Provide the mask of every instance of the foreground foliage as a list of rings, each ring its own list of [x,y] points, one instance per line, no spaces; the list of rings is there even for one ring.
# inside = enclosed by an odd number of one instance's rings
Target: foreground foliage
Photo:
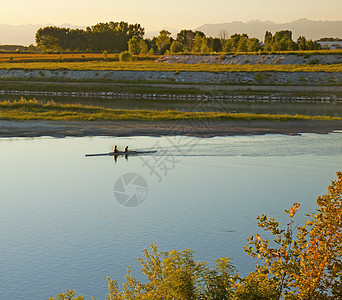
[[[338,179],[332,182],[328,189],[328,193],[317,198],[317,213],[311,215],[305,226],[295,227],[294,217],[300,205],[296,202],[291,209],[286,211],[290,220],[285,229],[281,229],[277,221],[264,215],[258,218],[260,227],[274,235],[272,246],[268,239],[262,240],[260,236],[256,235],[250,238],[246,250],[248,254],[261,260],[262,265],[256,265],[256,274],[268,274],[267,279],[275,286],[278,293],[277,299],[283,297],[287,299],[341,299],[342,293],[341,277],[342,273],[342,202],[342,172],[337,172]]]
[[[108,282],[109,293],[106,298],[108,300],[131,299],[195,299],[228,299],[232,286],[232,282],[234,268],[229,262],[229,258],[222,258],[218,259],[214,268],[210,269],[205,262],[199,262],[194,260],[193,251],[187,249],[183,251],[175,250],[168,252],[160,252],[157,246],[154,243],[150,248],[144,250],[145,259],[139,258],[139,260],[142,265],[142,273],[147,276],[148,281],[145,285],[132,276],[132,271],[128,268],[128,273],[121,292],[118,291],[118,282],[107,278]]]
[[[258,226],[273,236],[272,240],[262,238],[257,234],[251,237],[245,249],[248,255],[258,258],[260,262],[248,276],[241,278],[236,273],[234,266],[230,264],[228,257],[217,259],[215,268],[209,268],[206,262],[195,261],[193,251],[187,249],[183,251],[160,252],[156,244],[152,244],[149,249],[144,249],[144,258],[139,258],[142,268],[142,272],[147,278],[146,283],[142,283],[135,278],[129,268],[122,290],[120,292],[118,282],[108,277],[108,293],[105,300],[146,299],[228,299],[236,300],[263,299],[288,299],[305,300],[316,299],[325,300],[342,299],[342,287],[341,283],[342,267],[342,172],[337,172],[337,178],[328,188],[328,193],[317,199],[318,208],[316,214],[312,214],[305,225],[296,227],[295,222],[295,216],[300,206],[297,202],[290,209],[285,211],[289,218],[289,222],[285,228],[281,228],[276,220],[265,215],[258,217]],[[75,291],[70,291],[50,299],[84,299],[75,297]],[[64,296],[71,293],[69,298]]]
[[[280,121],[301,120],[342,120],[340,117],[322,116],[292,115],[240,113],[204,112],[186,112],[167,110],[169,111],[137,110],[131,110],[111,109],[92,106],[88,106],[76,104],[61,104],[50,101],[46,103],[35,100],[26,100],[23,98],[18,101],[0,101],[0,118],[8,120],[43,120],[66,121],[116,121],[127,120],[150,121],[166,121],[189,120],[195,120],[199,121],[204,120],[262,120]]]

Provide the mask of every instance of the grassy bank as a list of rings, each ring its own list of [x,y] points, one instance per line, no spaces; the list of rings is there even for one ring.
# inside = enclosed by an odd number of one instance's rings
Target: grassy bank
[[[203,94],[210,93],[201,89],[197,86],[189,87],[189,85],[185,87],[181,85],[177,85],[177,87],[171,86],[173,85],[168,86],[167,83],[163,83],[159,84],[151,82],[147,83],[127,83],[121,82],[117,83],[113,82],[110,83],[106,82],[83,82],[85,81],[78,82],[72,81],[66,82],[54,81],[37,81],[33,82],[14,80],[0,81],[0,90],[34,91],[53,92],[105,92],[128,93],[132,93],[141,94],[145,93],[166,94]],[[219,90],[214,92],[223,92]]]
[[[342,120],[340,117],[320,116],[294,115],[262,114],[240,113],[195,112],[165,111],[141,110],[125,110],[109,109],[91,106],[84,106],[77,104],[59,104],[52,101],[45,103],[35,100],[28,100],[22,99],[18,101],[0,101],[0,119],[11,120],[43,120],[66,121],[117,121],[124,120],[147,121],[166,121],[189,120],[194,120],[198,121],[205,120],[266,120],[279,121],[302,120]]]
[[[0,63],[0,69],[30,69],[53,70],[95,70],[99,71],[103,70],[112,71],[159,71],[182,72],[188,72],[192,71],[197,72],[278,72],[342,72],[342,64],[324,65],[252,65],[248,64],[242,65],[236,65],[230,64],[226,65],[204,64],[178,64],[158,63],[149,61],[135,62],[118,62],[91,61],[87,62],[53,62],[9,63]]]

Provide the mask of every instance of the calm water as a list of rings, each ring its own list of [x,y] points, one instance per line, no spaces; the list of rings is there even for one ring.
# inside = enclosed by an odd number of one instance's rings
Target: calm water
[[[336,178],[335,172],[342,169],[342,132],[327,135],[305,134],[301,136],[286,136],[276,135],[241,137],[225,137],[206,139],[176,137],[171,139],[146,137],[116,138],[72,138],[0,139],[0,293],[2,299],[46,299],[68,289],[75,289],[82,295],[103,299],[107,291],[106,276],[123,281],[127,266],[131,266],[138,278],[142,279],[137,258],[141,256],[143,248],[155,241],[163,250],[190,248],[194,250],[196,258],[212,263],[219,257],[230,256],[242,275],[253,270],[253,261],[245,255],[243,249],[247,237],[258,231],[255,218],[259,214],[266,213],[285,223],[283,211],[294,202],[300,202],[302,206],[297,223],[303,223],[306,218],[303,214],[314,212],[316,197],[324,193],[331,180]],[[125,207],[119,204],[113,192],[115,183],[126,173],[139,174],[147,183],[148,193],[143,203],[135,208]],[[121,158],[115,163],[112,157],[85,158],[84,153],[109,152],[116,143],[121,149],[126,145],[139,149],[159,148],[159,155],[155,156]],[[125,191],[126,195],[133,195],[137,191],[127,184]],[[146,189],[140,189],[140,195],[145,196]]]
[[[96,106],[115,109],[142,109],[162,111],[168,110],[187,111],[208,111],[225,112],[258,113],[281,114],[293,114],[316,115],[325,115],[338,117],[342,117],[342,105],[333,103],[291,103],[291,100],[287,103],[283,102],[259,103],[250,103],[245,101],[241,102],[223,102],[213,101],[201,102],[201,106],[195,101],[187,101],[183,100],[179,101],[172,100],[124,99],[88,98],[76,97],[74,98],[68,97],[52,97],[55,102],[67,104],[78,104]],[[0,101],[5,100],[18,100],[18,95],[0,95]],[[46,102],[51,100],[51,96],[36,96],[35,99]],[[33,98],[33,97],[26,96],[26,98]]]

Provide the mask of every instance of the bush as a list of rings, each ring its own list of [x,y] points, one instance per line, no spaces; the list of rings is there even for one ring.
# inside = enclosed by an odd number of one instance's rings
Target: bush
[[[177,53],[182,52],[184,47],[183,46],[179,41],[173,41],[173,42],[170,48],[171,53]]]
[[[187,249],[183,251],[173,250],[170,252],[160,252],[156,245],[154,244],[144,250],[144,258],[139,258],[142,268],[142,273],[147,276],[148,282],[142,283],[132,276],[132,273],[129,267],[127,276],[121,292],[118,291],[118,282],[107,277],[109,292],[106,299],[156,299],[160,300],[183,299],[229,299],[232,293],[231,291],[235,269],[230,263],[228,257],[217,259],[215,268],[209,268],[206,262],[199,262],[194,260],[193,251]]]
[[[318,197],[317,202],[318,207],[317,214],[312,214],[308,222],[303,226],[297,227],[294,217],[300,206],[297,202],[290,209],[285,211],[290,220],[285,229],[281,229],[278,222],[273,218],[268,218],[265,214],[258,218],[259,222],[258,226],[273,235],[272,243],[269,239],[263,239],[257,234],[249,238],[249,243],[245,249],[248,254],[261,260],[261,264],[256,266],[257,274],[269,274],[264,279],[267,286],[270,279],[278,293],[277,299],[283,299],[287,297],[292,297],[295,292],[298,299],[341,299],[342,293],[341,279],[342,273],[342,220],[341,216],[342,204],[342,172],[337,172],[338,179],[332,182],[328,189],[328,194]]]
[[[126,51],[125,51],[121,53],[120,52],[119,59],[121,61],[132,61],[133,59],[132,54],[130,52]]]
[[[103,51],[103,58],[106,62],[108,58],[108,53],[105,49],[105,51]]]
[[[319,59],[314,59],[312,60],[307,64],[312,65],[319,64],[320,60],[319,62]]]

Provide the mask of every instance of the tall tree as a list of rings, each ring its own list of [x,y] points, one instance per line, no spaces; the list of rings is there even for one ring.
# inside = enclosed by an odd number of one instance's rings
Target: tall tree
[[[159,35],[156,39],[156,44],[158,48],[158,51],[162,54],[164,54],[166,50],[169,50],[172,41],[170,32],[166,30],[161,30]]]
[[[295,42],[292,39],[292,32],[288,30],[283,30],[275,33],[272,39],[272,50],[279,51],[285,51],[296,50],[297,47]]]
[[[47,27],[38,29],[38,30],[35,36],[36,41],[37,45],[41,50],[46,51],[62,51],[67,49],[68,45],[68,40],[67,35],[70,29],[56,27],[54,26],[49,26]]]
[[[266,30],[264,41],[264,50],[267,51],[271,51],[272,49],[272,43],[273,37],[271,32],[267,31]]]
[[[176,40],[171,44],[171,45],[170,49],[171,53],[178,53],[183,51],[184,47],[182,43]]]
[[[133,36],[128,42],[128,44],[129,52],[135,55],[138,55],[140,52],[140,40],[137,36]]]
[[[102,50],[115,51],[120,52],[128,49],[128,42],[134,35],[138,38],[143,38],[144,33],[144,29],[138,24],[129,24],[125,22],[110,22],[108,23],[99,23],[93,26],[87,28],[90,40],[91,50],[96,51],[104,51]]]
[[[249,38],[247,41],[247,52],[255,52],[260,50],[261,48],[260,44],[259,39],[255,38]]]
[[[222,50],[222,43],[220,39],[218,38],[209,38],[210,42],[210,46],[212,50],[212,51],[217,52],[221,52]]]
[[[147,54],[149,49],[146,40],[142,39],[140,39],[139,46],[140,50],[140,54]]]
[[[200,35],[198,36],[203,37],[206,35],[204,33],[200,31],[196,31],[194,32],[191,30],[181,30],[177,35],[177,41],[181,42],[185,48],[184,50],[189,52],[193,51],[193,46],[194,40],[196,35]]]
[[[189,51],[189,53],[192,49],[193,40],[195,36],[195,33],[191,30],[181,30],[177,35],[177,36],[176,40],[182,44],[185,48],[185,51]]]

